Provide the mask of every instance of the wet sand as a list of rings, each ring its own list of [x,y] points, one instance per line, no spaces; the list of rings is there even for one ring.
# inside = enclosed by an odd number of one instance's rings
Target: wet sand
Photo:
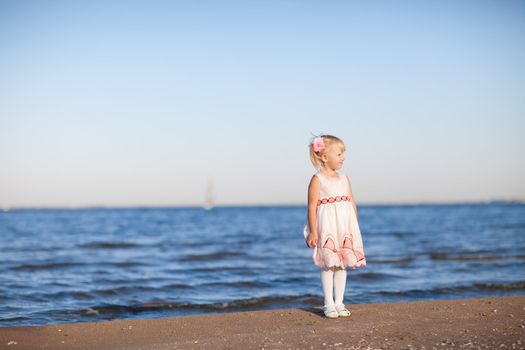
[[[92,350],[115,349],[525,349],[525,296],[509,297],[426,301],[347,305],[353,314],[349,318],[328,319],[323,317],[321,308],[256,311],[138,320],[67,324],[27,327],[0,327],[0,349],[88,349]]]

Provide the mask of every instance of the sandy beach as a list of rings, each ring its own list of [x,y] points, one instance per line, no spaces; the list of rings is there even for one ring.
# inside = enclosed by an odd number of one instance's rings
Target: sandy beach
[[[138,320],[48,325],[44,326],[0,328],[0,349],[229,349],[525,349],[525,296],[490,298],[446,300],[347,305],[352,312],[349,318],[328,319],[323,317],[320,309],[291,309],[256,311]]]

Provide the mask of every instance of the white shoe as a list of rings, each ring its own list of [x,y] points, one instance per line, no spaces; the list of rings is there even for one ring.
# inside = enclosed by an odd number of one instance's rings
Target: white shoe
[[[324,306],[324,315],[328,318],[338,318],[339,315],[335,307],[335,305],[327,305],[329,306]]]
[[[335,306],[335,309],[338,314],[338,316],[343,317],[347,317],[351,315],[351,313],[350,311],[346,309],[344,304],[340,304]]]

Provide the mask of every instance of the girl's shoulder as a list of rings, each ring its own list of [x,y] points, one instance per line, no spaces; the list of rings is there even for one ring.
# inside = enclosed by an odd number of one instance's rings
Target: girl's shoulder
[[[321,173],[319,171],[315,173],[312,176],[312,181],[316,181],[320,183],[324,182],[322,177],[323,177]]]

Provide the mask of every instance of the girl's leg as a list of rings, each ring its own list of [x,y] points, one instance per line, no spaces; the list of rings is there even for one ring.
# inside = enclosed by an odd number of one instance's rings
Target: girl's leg
[[[335,304],[338,305],[343,304],[347,275],[347,271],[344,269],[337,269],[334,273],[334,282],[333,280],[334,285],[335,293],[334,291],[335,299]]]
[[[322,286],[324,297],[324,302],[325,306],[332,305],[334,305],[333,292],[334,272],[331,268],[330,270],[321,270],[321,278]]]

